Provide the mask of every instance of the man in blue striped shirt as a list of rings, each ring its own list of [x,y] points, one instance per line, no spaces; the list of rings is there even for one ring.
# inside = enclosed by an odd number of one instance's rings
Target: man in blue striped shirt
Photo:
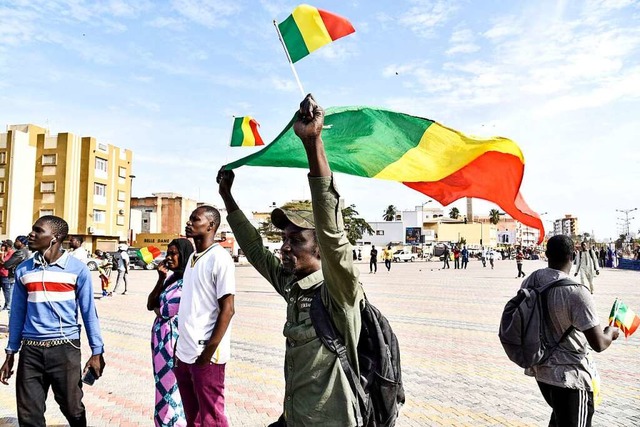
[[[28,238],[29,248],[36,253],[33,257],[21,263],[16,269],[9,327],[9,342],[6,348],[6,359],[0,370],[0,382],[7,384],[12,375],[15,354],[20,351],[17,373],[16,392],[19,425],[45,426],[45,403],[50,386],[62,412],[72,427],[87,425],[85,408],[82,402],[82,388],[81,375],[88,373],[97,379],[101,376],[105,365],[103,357],[103,343],[93,296],[92,281],[89,270],[83,262],[69,255],[61,246],[68,233],[68,224],[62,218],[49,215],[37,219]],[[81,327],[78,323],[78,310],[82,316],[92,354],[81,372],[80,335]]]

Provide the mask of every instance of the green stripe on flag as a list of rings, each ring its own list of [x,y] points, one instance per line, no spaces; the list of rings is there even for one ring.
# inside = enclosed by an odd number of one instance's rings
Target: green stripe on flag
[[[302,35],[294,19],[293,15],[291,15],[281,23],[278,26],[292,62],[294,63],[308,55],[309,51],[305,43]]]
[[[234,120],[230,146],[235,147],[242,146],[244,139],[244,134],[242,130],[242,125],[244,117],[236,117]]]
[[[374,109],[369,107],[336,107],[327,109],[325,119],[325,129],[321,132],[330,165],[333,171],[365,177],[373,177],[388,165],[398,160],[409,150],[417,146],[426,130],[433,122],[426,119],[385,110]],[[294,118],[267,148],[229,164],[227,171],[244,165],[261,166],[308,168],[307,158],[301,142],[292,129]]]

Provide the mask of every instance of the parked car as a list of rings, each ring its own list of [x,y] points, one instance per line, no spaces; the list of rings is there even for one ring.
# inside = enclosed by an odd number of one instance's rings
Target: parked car
[[[410,261],[411,262],[415,261],[416,257],[416,254],[403,250],[397,250],[393,255],[393,260],[394,262],[398,262],[402,261],[406,262]]]
[[[159,264],[160,264],[165,260],[166,256],[166,251],[161,251],[161,254],[156,258],[152,261],[153,269],[157,269]]]

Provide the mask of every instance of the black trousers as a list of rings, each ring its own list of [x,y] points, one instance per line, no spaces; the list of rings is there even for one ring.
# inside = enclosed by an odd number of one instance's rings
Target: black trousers
[[[19,426],[46,427],[44,414],[46,408],[45,404],[50,386],[53,391],[55,399],[71,427],[83,427],[87,426],[85,408],[82,402],[83,395],[81,377],[81,363],[80,340],[71,340],[76,347],[66,344],[48,348],[31,346],[23,346],[19,354],[16,387],[17,407]]]
[[[546,401],[553,409],[549,423],[549,427],[591,427],[592,418],[594,413],[593,393],[586,390],[571,389],[559,387],[540,382],[538,382],[539,387]]]

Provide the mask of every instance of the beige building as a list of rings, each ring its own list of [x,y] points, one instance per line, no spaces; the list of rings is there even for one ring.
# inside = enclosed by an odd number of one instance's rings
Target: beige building
[[[131,185],[132,151],[99,142],[94,137],[80,137],[68,132],[50,136],[47,129],[30,124],[8,126],[6,133],[0,134],[0,203],[1,213],[0,236],[13,239],[19,234],[28,234],[34,221],[42,215],[55,215],[63,218],[69,223],[69,233],[84,236],[86,250],[91,251],[97,249],[114,250],[119,242],[127,241],[129,225],[128,217]]]

